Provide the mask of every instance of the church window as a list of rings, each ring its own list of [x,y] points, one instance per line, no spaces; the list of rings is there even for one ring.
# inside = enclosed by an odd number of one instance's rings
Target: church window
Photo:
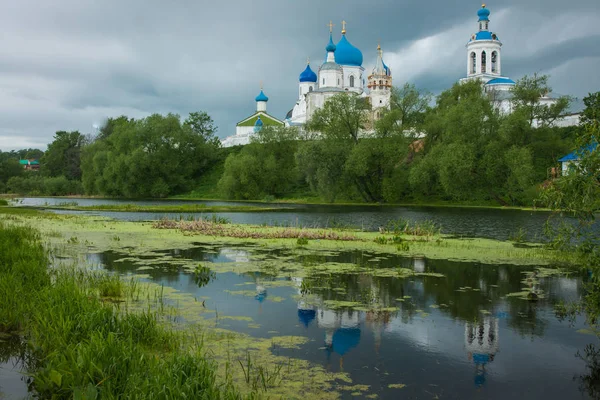
[[[322,81],[324,82],[321,84],[325,85],[325,78],[324,77]]]
[[[350,76],[350,87],[354,87],[355,80],[354,76]]]
[[[313,90],[313,86],[310,86],[309,88],[309,92],[312,92]]]
[[[491,60],[492,64],[492,73],[494,73],[498,72],[497,63],[497,53],[495,50],[492,54]]]
[[[487,72],[486,65],[486,53],[484,50],[481,55],[481,71],[482,73],[486,73]]]
[[[337,82],[338,87],[340,85],[340,81],[338,77]]]
[[[471,54],[471,74],[475,74],[476,72],[476,55],[473,51]]]
[[[383,83],[382,79],[381,81],[380,79],[379,84],[382,85]]]

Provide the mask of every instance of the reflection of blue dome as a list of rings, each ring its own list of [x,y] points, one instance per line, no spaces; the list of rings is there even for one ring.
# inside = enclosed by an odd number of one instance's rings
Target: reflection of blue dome
[[[317,82],[317,76],[315,72],[313,72],[309,65],[307,65],[305,70],[300,74],[299,79],[300,82]]]
[[[474,383],[476,387],[480,387],[484,385],[486,380],[485,373],[479,373],[475,375]]]
[[[478,18],[479,16],[479,21],[489,21],[489,18],[490,12],[486,7],[485,9],[485,5],[483,5],[481,9],[477,12]]]
[[[352,45],[346,38],[345,33],[341,39],[338,43],[335,52],[335,60],[337,64],[351,66],[362,66],[363,60],[363,55],[361,51],[357,48]]]
[[[255,99],[256,102],[260,102],[262,101],[267,102],[268,100],[268,98],[264,93],[263,91],[262,88],[260,93]]]
[[[336,331],[333,336],[332,341],[333,352],[334,351],[342,356],[346,353],[352,348],[357,346],[360,341],[360,337],[361,333],[359,328],[341,328]]]
[[[332,38],[332,34],[330,32],[330,38],[329,42],[326,47],[326,51],[329,52],[335,52],[336,50],[336,46],[333,42]]]
[[[267,294],[266,292],[262,292],[255,295],[255,299],[261,303],[265,301],[267,296]],[[255,129],[256,131],[256,126]]]
[[[312,322],[316,317],[316,311],[311,309],[298,309],[298,316],[299,320],[303,323],[305,327],[308,327],[311,321]]]
[[[484,354],[476,353],[474,354],[473,355],[473,360],[476,365],[485,365],[490,361],[490,357],[488,354]]]

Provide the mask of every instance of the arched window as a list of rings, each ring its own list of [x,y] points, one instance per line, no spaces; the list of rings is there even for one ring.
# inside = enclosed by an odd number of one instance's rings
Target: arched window
[[[354,87],[355,82],[355,78],[354,76],[350,76],[349,83],[350,81],[350,87]]]
[[[484,50],[481,55],[481,71],[482,73],[486,73],[487,72],[486,65],[486,53]]]
[[[492,73],[494,73],[498,72],[497,63],[497,53],[495,50],[492,54],[491,60],[492,64]]]
[[[338,77],[337,82],[338,87],[340,85],[340,81]]]
[[[324,82],[321,84],[325,85],[325,78],[324,77],[322,81]]]
[[[381,79],[379,82],[379,85],[382,85],[383,83],[383,82]]]
[[[309,88],[309,92],[312,92],[313,90],[313,86],[310,86]]]
[[[476,72],[476,55],[473,51],[471,54],[471,74],[475,74]]]

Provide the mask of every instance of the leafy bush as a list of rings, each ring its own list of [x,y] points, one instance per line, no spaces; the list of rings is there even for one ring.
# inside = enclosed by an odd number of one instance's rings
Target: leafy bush
[[[297,245],[300,246],[304,246],[308,245],[308,239],[304,237],[299,237],[297,240]]]
[[[48,177],[42,176],[36,173],[30,173],[22,176],[13,177],[8,180],[7,186],[8,190],[12,193],[23,195],[37,195],[60,196],[83,193],[81,182],[70,180],[63,176],[53,177]]]

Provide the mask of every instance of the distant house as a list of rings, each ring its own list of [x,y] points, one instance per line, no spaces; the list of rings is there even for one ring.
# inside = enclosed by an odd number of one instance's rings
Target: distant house
[[[36,159],[23,159],[18,162],[25,168],[23,169],[27,170],[36,171],[40,169],[40,164],[38,160]]]
[[[572,167],[576,167],[579,163],[583,154],[590,153],[596,150],[597,146],[597,142],[589,145],[574,151],[563,157],[558,160],[561,164],[561,170],[563,175],[567,174]]]

